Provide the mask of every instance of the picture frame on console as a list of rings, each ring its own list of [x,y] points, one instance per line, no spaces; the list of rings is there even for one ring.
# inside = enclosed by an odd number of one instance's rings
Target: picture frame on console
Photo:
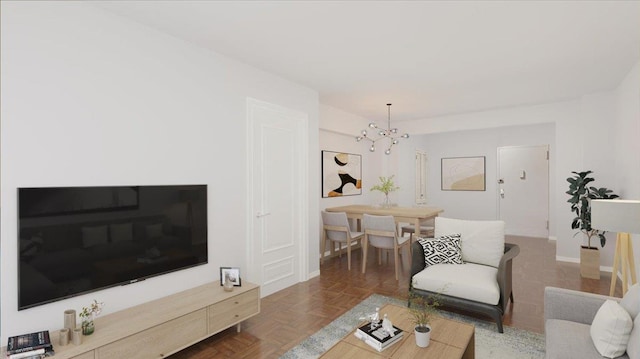
[[[240,269],[241,268],[233,267],[220,267],[220,285],[223,287],[227,279],[227,275],[229,279],[230,279],[234,286],[239,287],[241,286]]]

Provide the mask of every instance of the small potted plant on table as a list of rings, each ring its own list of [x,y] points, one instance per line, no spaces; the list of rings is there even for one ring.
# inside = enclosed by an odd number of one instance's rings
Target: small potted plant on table
[[[94,333],[95,327],[94,319],[101,313],[104,303],[94,300],[92,304],[88,307],[83,307],[79,315],[81,319],[82,324],[81,325],[83,335],[90,335]]]
[[[436,312],[436,308],[440,306],[439,295],[423,296],[410,291],[409,296],[409,306],[408,310],[412,321],[415,325],[414,330],[414,334],[417,346],[423,348],[428,346],[430,342],[431,327],[430,322],[433,316]]]

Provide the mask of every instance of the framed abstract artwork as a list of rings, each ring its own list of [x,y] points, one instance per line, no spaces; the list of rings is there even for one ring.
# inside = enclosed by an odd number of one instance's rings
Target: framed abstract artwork
[[[326,151],[322,150],[322,198],[337,197],[362,194],[361,184],[362,166],[362,159],[361,155],[340,152]]]
[[[441,189],[447,191],[486,191],[485,160],[484,156],[468,157],[444,158],[441,159]]]

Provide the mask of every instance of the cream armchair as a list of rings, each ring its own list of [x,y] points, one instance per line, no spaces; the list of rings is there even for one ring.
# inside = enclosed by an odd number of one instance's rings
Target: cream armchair
[[[464,264],[436,263],[439,259],[453,254],[451,250],[438,254],[434,248],[426,250],[420,240],[412,244],[412,264],[409,289],[412,293],[425,296],[442,292],[441,299],[445,309],[449,307],[462,309],[490,316],[496,322],[499,333],[503,333],[502,318],[510,298],[513,303],[512,282],[512,260],[520,253],[517,245],[504,243],[504,221],[471,221],[436,217],[435,222],[435,237],[460,234],[461,250],[460,256]]]

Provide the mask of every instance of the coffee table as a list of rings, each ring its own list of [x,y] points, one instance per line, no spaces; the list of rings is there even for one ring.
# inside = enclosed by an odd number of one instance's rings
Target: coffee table
[[[386,313],[395,326],[399,327],[405,332],[403,339],[382,351],[378,352],[354,336],[355,329],[342,339],[321,357],[325,359],[338,358],[440,358],[458,358],[471,359],[475,358],[475,329],[473,325],[439,317],[432,319],[431,324],[432,330],[430,343],[427,348],[421,348],[416,345],[413,330],[414,326],[410,320],[407,308],[388,304],[379,309],[381,316]]]

